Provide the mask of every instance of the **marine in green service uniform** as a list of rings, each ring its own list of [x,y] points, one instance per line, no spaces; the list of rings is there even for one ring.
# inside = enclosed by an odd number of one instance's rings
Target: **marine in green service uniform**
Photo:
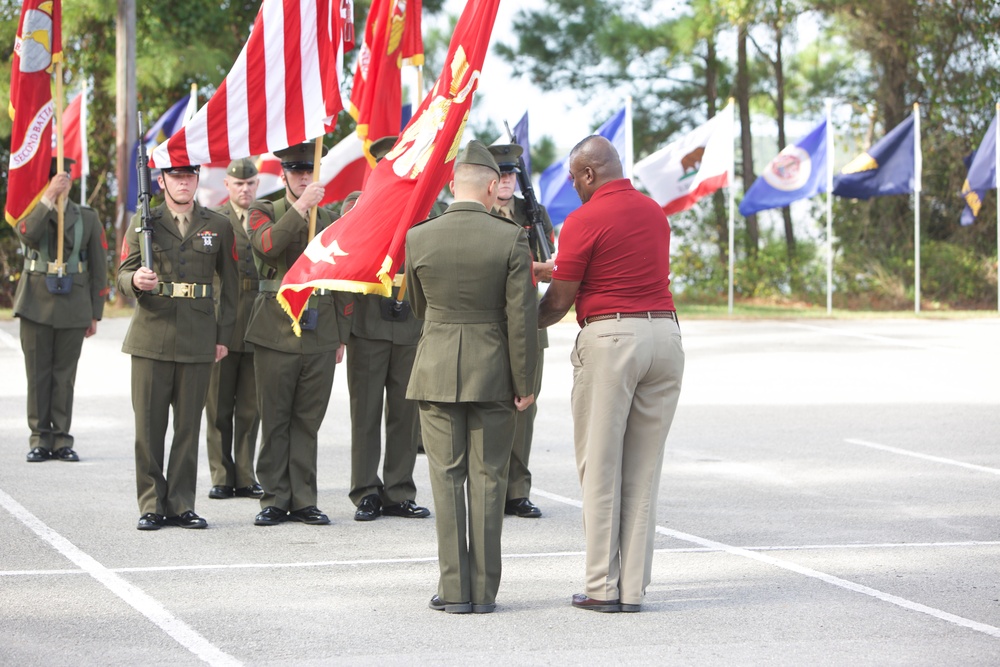
[[[537,411],[537,402],[541,387],[544,357],[544,349],[548,347],[547,331],[543,329],[538,332],[538,358],[534,389],[536,402],[516,415],[515,433],[508,479],[505,514],[526,518],[539,518],[542,511],[529,499],[532,477],[528,466],[533,436],[533,426]],[[542,262],[543,254],[540,245],[545,244],[551,257],[555,250],[553,228],[546,209],[539,204],[545,237],[541,239],[533,228],[528,207],[524,199],[516,196],[517,176],[520,172],[519,159],[524,149],[518,144],[492,145],[489,149],[496,159],[501,172],[497,202],[492,211],[526,228],[533,260],[536,267]]]
[[[72,183],[67,172],[58,172],[53,158],[49,185],[30,213],[16,223],[15,232],[22,245],[24,263],[15,294],[13,313],[20,321],[20,339],[25,361],[27,384],[27,415],[30,432],[27,462],[42,462],[51,459],[73,462],[79,461],[70,432],[76,373],[84,339],[95,334],[102,315],[107,292],[107,242],[97,214],[92,209],[70,202],[66,197]],[[64,206],[64,265],[61,278],[57,265],[57,207]],[[73,160],[64,160],[64,168],[68,169]]]
[[[357,508],[354,518],[358,521],[371,521],[382,515],[424,519],[430,515],[429,509],[415,504],[416,487],[413,477],[420,435],[416,402],[407,399],[405,395],[421,330],[421,321],[411,314],[409,301],[397,302],[402,276],[400,272],[390,298],[379,295],[360,295],[356,297],[352,328],[346,356],[351,413],[351,485],[349,497]],[[387,136],[373,142],[370,151],[379,162],[396,142],[397,136]],[[346,214],[358,199],[349,195],[341,211]],[[384,408],[386,441],[383,458],[381,435]],[[383,464],[382,478],[377,474],[381,457]]]
[[[313,181],[314,143],[295,145],[274,153],[281,161],[286,197],[276,202],[256,201],[247,212],[251,240],[260,281],[245,340],[254,345],[258,410],[261,418],[262,440],[257,463],[257,477],[263,488],[260,511],[253,520],[256,526],[272,526],[289,520],[318,525],[329,524],[329,517],[317,508],[317,478],[318,432],[328,407],[336,365],[340,360],[350,333],[353,295],[321,289],[314,290],[301,319],[301,337],[295,336],[290,319],[276,299],[282,278],[307,247],[309,209],[318,205],[324,196],[324,185]],[[316,232],[328,226],[333,218],[327,209],[317,208]]]
[[[151,210],[152,258],[143,257],[142,217],[137,214],[126,232],[117,279],[119,292],[135,296],[136,306],[121,350],[132,357],[132,402],[135,418],[135,450],[137,493],[140,512],[138,530],[157,530],[166,525],[204,529],[208,523],[194,512],[200,424],[213,365],[226,356],[233,331],[238,293],[236,265],[231,256],[235,236],[227,218],[200,206],[195,199],[199,178],[197,165],[164,167],[159,178],[165,202]],[[171,411],[173,415],[173,438],[165,468],[165,438]],[[218,317],[213,299],[213,278],[219,277]]]
[[[254,463],[260,421],[257,408],[253,345],[244,341],[248,320],[258,292],[258,277],[247,227],[247,209],[255,199],[259,182],[257,167],[249,157],[231,161],[227,168],[223,183],[229,195],[227,203],[214,210],[228,218],[236,240],[232,253],[237,265],[239,277],[239,298],[237,303],[236,320],[226,357],[213,367],[205,408],[207,452],[213,486],[208,495],[212,500],[239,497],[259,499],[264,493],[255,476]]]
[[[442,215],[414,226],[406,237],[406,276],[413,313],[425,321],[406,396],[419,402],[421,427],[433,491],[438,542],[439,584],[429,608],[450,613],[487,613],[493,611],[501,574],[501,530],[516,411],[531,405],[537,349],[537,311],[531,259],[523,228],[489,213],[496,200],[500,171],[492,155],[479,141],[473,141],[457,156],[451,188],[456,199]]]

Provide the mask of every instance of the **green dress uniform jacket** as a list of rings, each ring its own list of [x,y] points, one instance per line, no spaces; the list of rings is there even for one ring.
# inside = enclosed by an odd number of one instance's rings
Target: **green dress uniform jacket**
[[[500,540],[514,421],[514,396],[528,396],[533,390],[537,348],[537,310],[530,255],[524,230],[506,219],[490,215],[479,202],[457,201],[440,216],[411,228],[406,239],[406,275],[413,312],[425,320],[406,397],[420,401],[421,430],[429,465],[436,512],[440,574],[438,597],[453,603],[493,604],[500,581]]]
[[[229,345],[234,325],[238,291],[236,266],[232,259],[234,236],[228,219],[195,203],[189,213],[188,231],[183,236],[165,203],[151,210],[153,269],[160,284],[151,292],[136,290],[131,280],[142,264],[141,218],[136,214],[126,232],[117,281],[119,292],[136,297],[136,306],[121,350],[132,356],[132,397],[136,429],[135,451],[138,500],[141,514],[152,512],[167,516],[177,516],[194,509],[200,424],[217,345]],[[164,469],[165,435],[171,407],[174,433],[168,464]],[[212,282],[217,275],[220,281],[218,318],[212,296]]]
[[[234,234],[233,258],[236,263],[239,281],[239,297],[237,303],[235,326],[228,346],[229,354],[213,367],[205,408],[207,452],[213,486],[244,488],[255,484],[254,462],[259,426],[254,369],[253,344],[243,342],[249,320],[258,291],[258,274],[246,225],[247,211],[241,215],[228,203],[214,210],[228,218]]]
[[[47,262],[57,259],[57,211],[41,202],[14,227],[24,250],[25,261],[15,293],[13,313],[20,319],[21,343],[25,358],[27,382],[27,411],[30,433],[29,448],[40,447],[49,451],[73,446],[73,438],[69,433],[72,419],[73,395],[77,365],[86,331],[94,320],[101,320],[108,288],[107,275],[107,243],[99,218],[92,209],[67,202],[64,214],[64,260],[73,285],[67,294],[51,294],[46,287]]]
[[[528,466],[533,438],[533,425],[537,412],[537,401],[541,388],[544,363],[544,349],[549,346],[547,328],[538,331],[538,358],[534,389],[536,401],[525,410],[517,412],[510,467],[508,475],[507,500],[529,498],[532,479]],[[553,227],[546,209],[541,206],[541,216],[544,233],[544,239],[529,231],[529,243],[534,262],[542,261],[541,243],[548,247],[550,257],[555,251],[553,240]],[[513,221],[529,230],[532,224],[525,199],[514,196],[510,205]]]
[[[255,372],[258,388],[258,407],[262,428],[262,442],[257,464],[257,476],[264,490],[260,506],[292,511],[317,505],[317,479],[318,432],[327,409],[334,376],[337,349],[349,339],[354,300],[353,295],[316,289],[307,306],[318,311],[316,328],[302,330],[300,338],[295,335],[289,318],[275,298],[282,278],[308,245],[308,219],[299,214],[286,198],[277,202],[257,201],[247,210],[250,236],[261,281],[245,339],[255,345]],[[317,212],[317,233],[332,222],[332,214],[320,207]]]

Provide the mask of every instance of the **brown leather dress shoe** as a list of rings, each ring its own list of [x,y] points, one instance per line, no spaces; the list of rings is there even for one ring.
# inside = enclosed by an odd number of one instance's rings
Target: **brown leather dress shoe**
[[[599,600],[591,598],[584,594],[574,594],[572,600],[572,607],[605,613],[616,613],[621,611],[622,606],[618,600]]]

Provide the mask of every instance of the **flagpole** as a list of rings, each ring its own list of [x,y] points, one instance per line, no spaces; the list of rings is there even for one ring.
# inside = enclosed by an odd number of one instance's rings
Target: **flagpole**
[[[831,121],[832,109],[832,99],[827,98],[825,102],[826,110],[826,171],[827,189],[826,194],[827,222],[827,315],[832,314],[833,253],[832,208],[834,135]]]
[[[57,148],[57,174],[63,172],[64,156],[63,125],[62,121],[63,109],[63,64],[61,59],[55,63],[55,124]],[[64,273],[64,240],[65,222],[64,207],[67,195],[63,193],[58,196],[56,204],[57,210],[57,252],[56,265],[57,275],[62,277]]]
[[[914,129],[914,194],[915,272],[914,284],[915,288],[915,296],[914,309],[915,313],[920,313],[921,293],[921,267],[920,263],[921,253],[920,216],[920,195],[922,188],[922,160],[919,103],[913,103]]]
[[[734,248],[735,206],[735,134],[731,147],[731,157],[729,166],[728,229],[728,314],[732,316],[734,307]],[[730,129],[735,123],[735,113],[734,100],[729,98],[728,104],[730,119]]]
[[[625,177],[632,180],[632,171],[634,158],[633,139],[632,114],[632,107],[633,97],[630,95],[626,97],[624,122],[625,124]]]
[[[80,202],[82,207],[86,205],[87,183],[87,178],[89,175],[89,149],[87,137],[88,108],[87,95],[87,78],[83,77],[81,96],[80,135],[81,151],[81,164],[80,168],[81,178]]]
[[[314,159],[313,182],[319,182],[322,156],[323,140],[323,136],[321,135],[316,138],[315,143]],[[308,230],[308,241],[311,242],[315,235],[316,229],[316,224],[318,209],[318,205],[310,207],[310,212]]]

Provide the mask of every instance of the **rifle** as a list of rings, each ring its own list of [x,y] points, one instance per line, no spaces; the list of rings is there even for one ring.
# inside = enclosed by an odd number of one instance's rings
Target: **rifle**
[[[519,186],[523,195],[531,225],[531,232],[528,236],[534,236],[538,241],[537,245],[542,263],[548,261],[551,256],[542,220],[542,211],[534,192],[530,176],[525,166],[523,156],[518,156],[518,169],[517,178]],[[504,119],[504,125],[511,143],[516,143],[516,138],[510,129],[508,123]]]
[[[144,132],[142,122],[141,113],[138,113],[138,127],[139,135],[137,165],[138,179],[138,203],[141,214],[141,226],[136,230],[142,233],[142,265],[152,270],[153,260],[152,242],[153,238],[153,229],[150,210],[151,188],[151,180],[147,153],[143,138]]]

